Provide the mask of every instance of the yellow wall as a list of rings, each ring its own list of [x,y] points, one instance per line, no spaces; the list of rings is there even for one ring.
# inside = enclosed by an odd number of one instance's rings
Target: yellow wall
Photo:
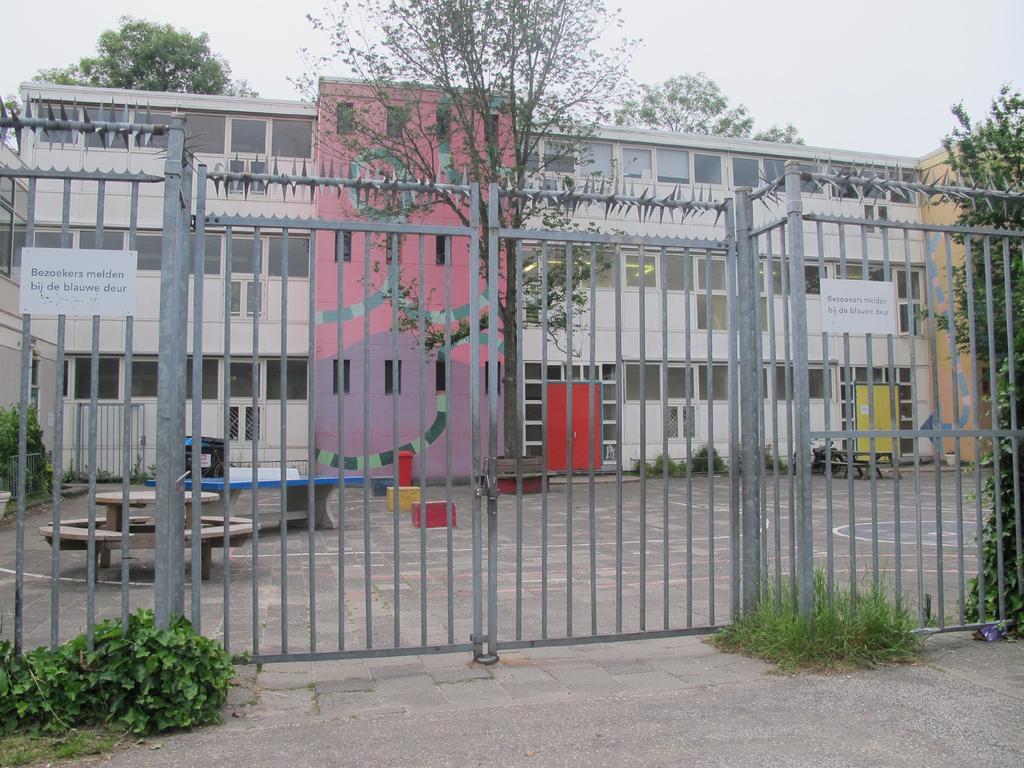
[[[929,292],[936,298],[936,306],[931,308],[943,317],[948,309],[948,258],[943,234],[926,232],[927,277],[930,282]],[[978,417],[974,379],[974,360],[967,354],[956,349],[956,364],[960,413],[960,429],[977,429]],[[937,339],[938,358],[937,365],[939,392],[939,423],[950,429],[953,425],[953,366],[951,361],[949,333],[940,330]],[[957,223],[959,208],[951,203],[930,204],[922,199],[922,222],[931,225],[947,225]],[[940,150],[922,159],[918,167],[925,179],[932,180],[941,179],[947,168],[945,151]],[[964,260],[964,247],[950,239],[950,252],[953,264],[960,267]],[[962,439],[961,444],[961,456],[963,460],[974,460],[974,439]],[[954,452],[954,440],[946,438],[943,442],[943,453]],[[986,408],[982,406],[982,421],[986,421],[985,414]]]

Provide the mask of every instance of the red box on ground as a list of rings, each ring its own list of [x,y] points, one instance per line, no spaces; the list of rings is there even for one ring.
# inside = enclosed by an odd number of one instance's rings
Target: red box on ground
[[[445,501],[431,501],[424,503],[415,503],[411,505],[412,523],[415,528],[421,528],[421,517],[423,508],[426,507],[425,518],[425,528],[447,528],[447,513]],[[456,504],[452,502],[451,508],[452,528],[456,527]]]
[[[398,451],[399,485],[405,487],[412,486],[412,466],[414,454],[412,451]]]

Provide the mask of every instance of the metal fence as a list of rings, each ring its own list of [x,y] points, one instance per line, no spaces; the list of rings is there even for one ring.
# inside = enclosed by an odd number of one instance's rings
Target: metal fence
[[[47,466],[46,456],[36,453],[31,453],[26,455],[26,479],[23,492],[29,496],[37,494],[48,488],[50,478],[46,476]],[[18,474],[18,462],[16,458],[0,465],[0,492],[8,492],[15,498],[21,491],[17,482]]]
[[[28,179],[27,244],[32,245],[36,194],[43,180],[61,185],[64,245],[68,243],[72,180],[96,185],[96,233],[102,240],[106,184],[129,185],[132,248],[140,184],[164,184],[158,388],[155,557],[151,568],[132,556],[128,526],[120,539],[120,579],[97,581],[97,403],[100,318],[92,318],[92,378],[86,425],[89,485],[83,620],[62,624],[59,482],[51,504],[50,618],[30,617],[57,643],[80,624],[91,638],[98,602],[119,593],[122,617],[135,605],[154,605],[158,622],[187,611],[196,626],[256,661],[319,659],[461,650],[492,663],[502,649],[708,632],[766,598],[796,587],[802,609],[809,610],[815,567],[825,571],[829,595],[871,581],[915,602],[922,626],[968,627],[968,591],[985,547],[982,456],[996,441],[1010,440],[1015,467],[1022,431],[994,424],[978,410],[1002,370],[995,338],[1014,339],[1013,316],[994,314],[1010,294],[1009,259],[1019,258],[1022,233],[804,213],[801,187],[834,185],[845,191],[996,200],[1002,193],[804,172],[790,163],[785,177],[721,202],[597,189],[481,189],[475,184],[335,177],[324,172],[249,174],[196,168],[194,249],[187,238],[193,183],[178,119],[168,127],[25,118],[19,127],[170,135],[163,176],[0,168],[1,175]],[[220,512],[205,515],[197,493],[186,534],[181,475],[202,476],[200,453],[184,466],[186,352],[203,356],[204,280],[188,280],[188,263],[205,263],[205,232],[217,228],[225,237],[224,303],[232,303],[233,241],[245,242],[255,298],[246,318],[225,311],[219,353],[226,373],[242,327],[251,389],[243,398],[224,375],[221,397],[255,415],[245,452],[227,442]],[[290,466],[287,405],[291,361],[305,361],[307,479],[294,487],[229,489],[268,461],[258,441],[274,407],[260,398],[261,364],[275,361],[280,393],[278,467]],[[892,284],[904,331],[883,335],[824,332],[809,309],[824,280],[859,278]],[[523,205],[704,222],[706,237],[646,236],[504,226],[500,210]],[[338,200],[332,213],[291,219],[223,212],[215,194],[230,187]],[[24,503],[18,503],[13,636],[20,652],[24,640],[26,551]],[[441,510],[438,530],[412,526],[398,505],[415,496]],[[231,408],[213,425],[195,407],[188,426],[191,435],[232,434]],[[955,242],[963,239],[967,283],[963,313],[957,301]],[[125,411],[131,404],[132,318],[125,320]],[[410,206],[417,212],[405,218],[362,217],[367,206]],[[57,393],[63,392],[65,317],[57,320]],[[54,478],[61,478],[62,402],[56,410]],[[289,317],[306,322],[306,343],[290,351]],[[124,420],[122,492],[127,498],[131,436]],[[29,393],[27,357],[22,370],[22,454]],[[813,440],[825,441],[820,476],[812,473]],[[403,450],[414,454],[412,483],[399,467]],[[1014,489],[1018,555],[1021,529],[1018,473]],[[203,365],[192,367],[192,392],[203,392]],[[768,203],[768,220],[755,224],[755,200]],[[446,206],[447,214],[422,223],[417,214]],[[503,457],[504,430],[512,429],[513,456]],[[395,508],[373,494],[391,484]],[[520,286],[512,307],[503,303],[511,282]],[[275,267],[263,275],[264,238]],[[28,457],[18,463],[18,487],[24,487]],[[191,552],[191,584],[185,593],[185,555]],[[36,320],[24,316],[24,350]],[[214,542],[224,553],[218,565],[207,556]],[[508,387],[516,388],[512,410],[502,407]],[[271,512],[278,530],[255,523]],[[288,530],[298,514],[306,530]],[[948,446],[956,466],[943,468]],[[974,463],[962,468],[967,444]]]

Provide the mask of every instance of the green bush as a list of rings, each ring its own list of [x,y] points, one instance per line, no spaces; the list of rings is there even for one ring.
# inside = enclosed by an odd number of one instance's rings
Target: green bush
[[[104,621],[95,627],[93,651],[88,651],[84,634],[52,651],[44,646],[17,658],[8,642],[0,643],[0,732],[61,732],[81,726],[104,725],[122,728],[138,733],[156,732],[178,727],[190,727],[217,721],[234,671],[230,656],[219,644],[195,632],[187,618],[175,617],[168,630],[155,629],[152,611],[142,610],[130,616],[127,631],[123,633],[120,620]]]
[[[705,445],[693,453],[691,457],[691,464],[694,473],[707,473],[709,470],[709,453],[712,458],[710,462],[713,473],[718,474],[724,473],[728,470],[728,466],[713,447]]]
[[[19,434],[19,409],[16,405],[9,408],[0,407],[0,472],[7,471],[11,464],[17,462]],[[26,453],[47,456],[43,440],[43,432],[39,423],[37,409],[30,407],[27,416]],[[52,466],[48,460],[41,463],[38,470],[26,477],[26,485],[30,492],[47,492],[51,486]]]
[[[915,632],[916,620],[899,599],[892,603],[881,586],[869,585],[858,591],[855,601],[849,591],[835,588],[831,602],[828,598],[825,574],[819,570],[815,572],[813,622],[808,621],[799,611],[795,594],[788,584],[784,586],[778,611],[772,586],[754,610],[719,632],[711,642],[723,650],[748,654],[778,664],[785,672],[799,669],[822,670],[871,667],[880,664],[913,661],[920,649],[921,639]]]

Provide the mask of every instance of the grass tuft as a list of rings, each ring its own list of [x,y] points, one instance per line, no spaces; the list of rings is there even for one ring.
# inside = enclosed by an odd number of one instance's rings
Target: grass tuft
[[[108,753],[113,750],[121,739],[123,735],[107,730],[92,730],[85,729],[71,731],[60,736],[19,734],[4,736],[0,736],[0,767],[17,766],[52,762]]]
[[[882,664],[914,662],[920,650],[921,638],[914,633],[917,621],[899,600],[892,602],[881,586],[867,585],[857,592],[855,602],[848,590],[836,587],[829,602],[824,572],[816,571],[814,586],[814,622],[809,622],[800,614],[793,591],[787,585],[781,596],[781,610],[776,612],[775,595],[770,591],[753,612],[742,617],[716,634],[710,642],[721,650],[740,653],[776,663],[782,671],[836,671],[872,667]]]

